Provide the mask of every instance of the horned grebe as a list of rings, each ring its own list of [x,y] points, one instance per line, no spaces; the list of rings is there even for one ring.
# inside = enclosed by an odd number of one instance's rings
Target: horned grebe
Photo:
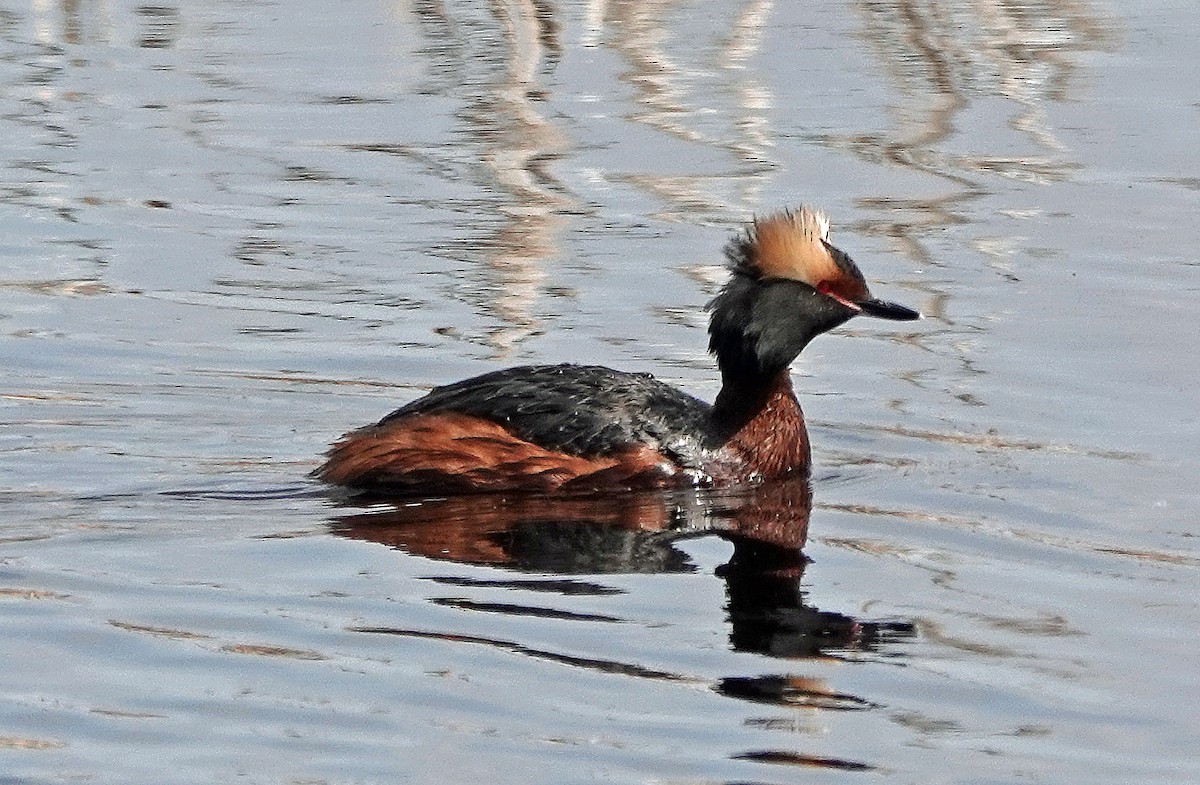
[[[405,494],[437,494],[488,491],[582,492],[617,489],[753,483],[809,472],[810,448],[803,415],[792,388],[789,366],[811,339],[860,314],[895,320],[916,320],[921,314],[906,307],[872,298],[862,274],[849,256],[828,242],[828,218],[816,209],[805,207],[755,220],[725,247],[732,277],[710,303],[709,346],[721,372],[723,386],[712,406],[647,375],[573,364],[513,367],[434,389],[374,424],[347,434],[330,449],[327,460],[314,474],[327,482],[356,489]]]

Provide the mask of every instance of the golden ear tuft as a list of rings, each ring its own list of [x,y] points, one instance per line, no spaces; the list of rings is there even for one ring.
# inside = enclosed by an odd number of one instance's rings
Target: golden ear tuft
[[[780,212],[761,219],[756,219],[748,231],[744,247],[745,263],[765,278],[787,278],[801,281],[815,287],[825,281],[835,280],[841,275],[838,266],[827,245],[829,226],[828,218],[823,212],[803,205],[799,210]]]

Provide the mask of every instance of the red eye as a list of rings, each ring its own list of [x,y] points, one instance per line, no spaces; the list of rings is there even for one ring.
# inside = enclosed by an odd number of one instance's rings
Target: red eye
[[[862,309],[855,303],[835,290],[833,282],[827,281],[820,281],[815,288],[817,291],[833,299],[855,311],[859,311]]]

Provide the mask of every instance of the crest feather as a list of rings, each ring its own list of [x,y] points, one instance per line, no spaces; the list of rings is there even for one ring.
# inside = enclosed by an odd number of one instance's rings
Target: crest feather
[[[815,208],[805,205],[796,210],[786,210],[754,220],[743,233],[733,239],[725,251],[734,268],[758,278],[796,280],[818,289],[842,290],[847,296],[857,296],[867,291],[862,277],[847,255],[829,244],[829,221],[825,213]]]

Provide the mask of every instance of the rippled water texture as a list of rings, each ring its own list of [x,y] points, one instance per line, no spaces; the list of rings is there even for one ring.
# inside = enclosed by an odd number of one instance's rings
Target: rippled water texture
[[[1200,781],[1197,658],[1198,317],[1200,5],[1080,0],[806,2],[669,0],[117,3],[101,0],[0,3],[0,402],[0,783],[623,782],[1183,783]],[[626,495],[588,503],[497,499],[366,506],[339,502],[306,477],[330,441],[440,383],[519,362],[591,361],[654,374],[708,398],[718,383],[705,347],[703,306],[721,280],[720,246],[748,215],[810,200],[831,212],[836,242],[859,261],[878,295],[923,309],[921,323],[855,322],[813,343],[794,369],[816,453],[807,561],[729,544],[730,530],[798,539],[809,503],[805,488],[778,488],[764,496]]]

